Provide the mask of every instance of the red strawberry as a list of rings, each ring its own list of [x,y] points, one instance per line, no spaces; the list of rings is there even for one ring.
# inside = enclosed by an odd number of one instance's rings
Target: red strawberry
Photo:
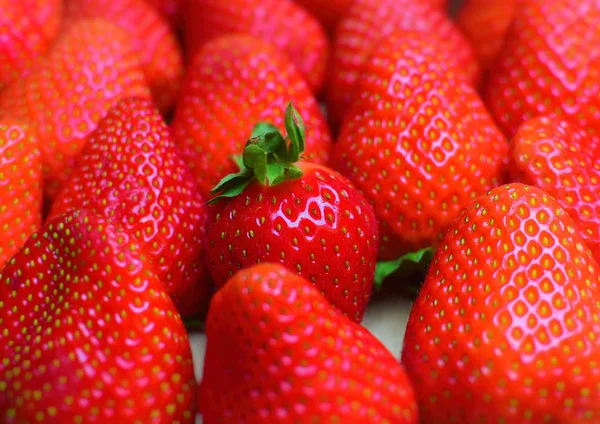
[[[42,219],[42,203],[43,197],[42,184],[41,158],[37,140],[29,130],[20,123],[10,120],[0,121],[0,231],[2,235],[0,239],[0,269],[11,256],[18,250],[31,234],[39,229]]]
[[[173,27],[175,27],[179,24],[182,17],[183,7],[187,0],[145,0],[154,7],[170,22]]]
[[[489,69],[494,62],[500,51],[504,42],[507,31],[522,0],[467,0],[463,4],[457,17],[457,23],[463,32],[470,41],[483,69]]]
[[[45,54],[57,34],[60,17],[62,13],[62,0],[44,0],[45,7],[41,7],[42,0],[0,0],[0,31],[2,35],[0,39],[0,89],[28,73],[34,65],[38,57]]]
[[[185,16],[186,26],[186,39],[189,56],[193,57],[205,43],[220,36],[235,33],[242,33],[258,37],[274,45],[278,50],[287,54],[315,93],[319,92],[324,80],[328,60],[329,44],[327,37],[317,20],[291,0],[189,0],[189,6]]]
[[[256,136],[250,140],[244,150],[242,172],[228,176],[213,191],[222,192],[221,197],[233,197],[218,202],[212,208],[207,237],[207,256],[210,272],[219,288],[239,269],[246,268],[260,262],[279,262],[308,279],[336,306],[352,319],[360,322],[371,294],[378,249],[377,227],[374,214],[362,195],[343,177],[331,169],[307,162],[294,163],[302,153],[305,142],[303,121],[290,105],[285,117],[289,146],[275,127],[264,125],[257,128]]]
[[[575,122],[595,136],[600,135],[600,105],[597,94],[600,89],[600,2],[596,0],[527,0],[518,9],[515,20],[506,37],[506,41],[484,91],[485,99],[492,114],[507,136],[512,136],[522,122],[537,115],[558,114],[559,118]]]
[[[130,96],[150,97],[149,91],[139,64],[138,56],[130,44],[129,36],[119,28],[104,20],[79,21],[61,35],[47,56],[42,59],[33,73],[0,93],[0,115],[11,115],[29,125],[37,134],[42,154],[44,170],[46,195],[51,198],[55,196],[59,187],[67,178],[83,146],[87,136],[111,107],[122,98]]]
[[[380,342],[364,328],[349,320],[329,304],[307,280],[275,264],[260,264],[239,272],[216,294],[211,304],[206,326],[207,348],[204,370],[204,378],[200,391],[204,422],[253,423],[265,422],[290,423],[310,422],[389,423],[418,423],[418,414],[411,386],[402,367]]]
[[[242,35],[220,37],[206,44],[196,56],[186,76],[172,126],[173,134],[201,188],[203,194],[207,195],[220,179],[236,170],[235,163],[230,156],[242,152],[244,140],[248,139],[256,122],[270,122],[284,129],[284,109],[288,102],[292,101],[306,120],[308,128],[307,147],[310,159],[318,163],[323,163],[328,159],[331,141],[329,130],[318,104],[294,66],[272,46],[254,37]]]
[[[524,123],[517,132],[511,143],[510,162],[510,170],[513,180],[535,186],[545,191],[557,200],[578,226],[582,237],[590,248],[595,259],[600,261],[600,165],[597,154],[589,146],[589,140],[585,135],[583,130],[564,122],[546,117],[538,117]]]
[[[108,221],[88,211],[77,211],[50,221],[42,231],[34,235],[0,273],[0,338],[0,422],[8,424],[42,422],[49,424],[104,422],[127,423],[194,423],[195,389],[191,351],[186,331],[176,310],[142,253],[142,249],[131,237]]]
[[[327,87],[327,97],[329,109],[333,123],[338,128],[350,106],[355,92],[356,83],[377,46],[388,39],[395,32],[417,31],[435,38],[444,60],[454,65],[459,65],[466,78],[473,82],[477,80],[479,71],[477,61],[469,44],[457,28],[439,6],[430,1],[400,0],[355,0],[347,15],[338,26],[333,47],[333,58],[330,73],[331,79]]]
[[[328,1],[316,0],[295,0],[295,2],[299,4],[307,10],[314,16],[328,29],[333,29],[337,23],[346,15],[354,0],[332,0]]]
[[[498,188],[479,198],[465,210],[448,232],[430,267],[426,280],[412,309],[405,338],[402,360],[414,384],[424,424],[467,423],[552,423],[563,424],[597,422],[600,416],[600,284],[600,269],[577,233],[573,222],[554,199],[539,189],[518,184]]]
[[[202,299],[208,296],[208,286],[203,275],[202,250],[206,212],[203,200],[192,177],[180,156],[166,125],[158,112],[148,100],[126,99],[117,104],[100,123],[95,132],[91,134],[71,178],[54,202],[50,217],[56,216],[72,209],[91,209],[122,226],[133,235],[146,251],[147,255],[157,267],[157,274],[183,315],[193,313]]]
[[[336,147],[335,158],[339,170],[351,180],[367,197],[373,205],[381,226],[381,256],[386,259],[437,244],[448,227],[464,207],[477,196],[501,183],[505,176],[508,146],[499,130],[495,126],[473,88],[459,75],[457,70],[443,60],[435,39],[416,33],[396,33],[378,48],[366,66],[357,88],[357,98],[343,125]]]
[[[140,53],[146,78],[151,89],[154,100],[161,111],[167,111],[173,103],[178,92],[181,78],[183,74],[183,66],[182,53],[175,35],[167,23],[153,7],[144,0],[66,0],[67,4],[66,13],[66,21],[71,22],[84,18],[103,18],[109,20],[118,25],[129,33],[134,46]]]

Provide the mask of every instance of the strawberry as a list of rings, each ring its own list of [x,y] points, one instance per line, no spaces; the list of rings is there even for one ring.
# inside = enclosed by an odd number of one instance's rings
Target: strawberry
[[[243,149],[243,140],[248,140],[256,122],[270,122],[283,130],[284,118],[283,111],[288,101],[292,101],[306,120],[308,128],[307,147],[310,159],[318,163],[324,163],[329,157],[331,138],[326,122],[317,103],[306,84],[292,64],[272,46],[254,37],[243,35],[233,35],[219,38],[207,43],[196,56],[185,78],[172,125],[172,131],[204,195],[208,195],[213,187],[226,175],[236,171],[235,163],[229,158]]]
[[[265,263],[237,272],[215,296],[211,304],[206,326],[207,344],[203,383],[200,388],[200,399],[205,423],[226,422],[236,423],[241,422],[255,423],[264,422],[293,423],[307,422],[394,423],[418,423],[418,414],[411,386],[402,367],[383,345],[366,329],[348,319],[330,305],[308,281],[279,265]]]
[[[421,411],[422,423],[589,423],[598,421],[600,414],[600,312],[600,269],[577,233],[574,222],[551,196],[537,188],[516,184],[497,188],[479,198],[465,210],[450,229],[435,256],[424,284],[410,314],[405,340],[402,360],[414,384]]]
[[[600,262],[600,164],[597,160],[598,156],[589,146],[589,141],[584,131],[564,121],[557,121],[548,117],[537,117],[523,123],[512,140],[511,145],[509,169],[513,180],[538,187],[554,197],[580,228],[580,233],[596,260]]]
[[[355,93],[356,83],[377,46],[389,38],[395,32],[415,31],[435,37],[445,61],[458,65],[469,80],[475,82],[478,78],[478,64],[470,45],[442,9],[431,1],[399,0],[355,0],[347,15],[338,25],[333,46],[333,55],[330,73],[330,80],[327,86],[327,102],[333,125],[338,128],[350,106]]]
[[[477,196],[500,184],[505,179],[508,146],[499,130],[495,126],[473,88],[461,77],[456,69],[443,61],[435,38],[414,33],[396,33],[381,44],[368,63],[357,87],[355,104],[347,116],[336,145],[334,161],[339,171],[348,177],[367,197],[374,207],[380,226],[382,259],[390,259],[405,253],[436,245],[447,228],[465,206]]]
[[[183,315],[188,315],[194,312],[200,301],[208,295],[208,287],[204,278],[201,253],[206,219],[206,211],[202,197],[159,113],[148,100],[125,99],[112,108],[89,138],[69,181],[54,202],[50,217],[59,215],[69,210],[82,208],[94,210],[102,216],[115,222],[131,233],[146,251],[149,258],[157,268],[157,274]]]
[[[26,75],[33,67],[38,57],[46,53],[57,34],[62,10],[62,0],[18,0],[0,0],[0,30],[2,34],[0,38],[0,89],[14,81]],[[38,7],[38,3],[43,3],[44,7]]]
[[[103,18],[109,20],[118,25],[129,33],[134,46],[141,54],[143,69],[154,99],[160,110],[164,112],[168,110],[174,101],[179,89],[180,81],[183,75],[183,64],[182,53],[175,35],[168,24],[156,10],[144,0],[67,0],[66,17],[67,22],[72,22],[84,18]]]
[[[600,89],[600,3],[596,0],[527,0],[518,10],[496,64],[490,74],[489,81],[484,88],[484,97],[491,113],[507,136],[512,136],[522,122],[535,116],[549,114],[557,114],[559,118],[574,122],[595,136],[600,135],[600,116],[597,93]]]
[[[280,51],[285,53],[296,66],[314,92],[318,94],[324,81],[329,51],[329,42],[323,29],[311,15],[291,0],[203,0],[189,0],[185,19],[186,39],[189,57],[194,57],[204,43],[220,36],[235,33],[242,33],[258,37],[272,44]]]
[[[42,219],[42,200],[43,196],[42,185],[41,157],[37,140],[29,130],[20,123],[10,120],[0,121],[0,200],[0,230],[2,234],[0,241],[0,270],[5,263],[40,226]]]
[[[187,0],[146,0],[146,2],[150,4],[161,13],[161,14],[173,27],[177,27],[181,21],[183,9],[184,5]]]
[[[294,0],[314,16],[328,29],[334,29],[338,21],[343,18],[350,8],[354,0],[333,0],[325,2],[320,0]]]
[[[248,267],[260,262],[279,262],[308,279],[336,306],[353,320],[361,321],[371,293],[378,250],[377,226],[374,214],[364,197],[343,177],[331,169],[308,162],[295,163],[303,152],[305,143],[304,123],[291,104],[286,110],[285,124],[289,140],[285,140],[276,128],[267,124],[259,125],[247,144],[240,162],[242,170],[223,179],[212,193],[222,193],[212,201],[217,203],[211,208],[207,236],[207,262],[214,281],[219,288],[239,269]]]
[[[8,424],[42,422],[49,424],[103,422],[128,423],[193,423],[195,388],[192,359],[189,342],[184,326],[171,301],[163,289],[160,280],[144,257],[142,248],[131,236],[100,216],[88,211],[75,211],[52,220],[38,233],[34,234],[0,273],[0,338],[0,422]]]
[[[19,81],[0,93],[0,116],[10,115],[29,125],[36,134],[41,148],[45,180],[45,193],[48,198],[53,198],[73,167],[88,134],[94,130],[98,122],[115,103],[122,98],[130,96],[150,97],[150,93],[139,65],[138,57],[131,45],[129,37],[123,30],[104,20],[92,20],[77,22],[61,35],[47,56],[40,60],[35,70],[25,79]]]
[[[478,58],[482,68],[487,70],[492,66],[501,49],[504,42],[505,36],[516,12],[517,7],[519,7],[523,0],[468,0],[463,3],[457,17],[457,24],[469,40]]]

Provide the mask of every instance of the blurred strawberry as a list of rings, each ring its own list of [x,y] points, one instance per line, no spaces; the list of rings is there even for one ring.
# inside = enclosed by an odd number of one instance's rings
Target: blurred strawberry
[[[189,340],[178,313],[143,254],[143,249],[130,236],[107,220],[89,211],[75,211],[51,220],[39,233],[34,235],[0,272],[0,354],[0,419],[3,424],[18,424],[38,422],[49,424],[106,422],[123,423],[194,423],[195,385]]]
[[[314,93],[318,93],[324,82],[329,51],[329,42],[325,33],[316,19],[292,0],[189,0],[189,7],[185,15],[188,56],[192,58],[206,42],[220,36],[235,33],[243,33],[255,36],[273,44],[279,51],[284,52],[295,65],[308,83]]]
[[[112,106],[122,98],[130,96],[150,97],[150,94],[135,51],[131,45],[128,34],[113,24],[103,20],[82,20],[72,26],[60,36],[48,55],[41,59],[35,70],[26,78],[17,82],[0,93],[0,116],[10,115],[27,124],[36,132],[42,154],[46,197],[53,198],[71,170],[85,142],[87,136]]]
[[[167,23],[154,8],[144,0],[66,0],[66,22],[73,22],[83,18],[101,18],[109,20],[118,25],[129,33],[134,47],[140,54],[145,75],[152,92],[153,98],[159,109],[163,112],[167,111],[173,103],[178,92],[183,71],[183,64],[182,53],[176,37]]]
[[[231,156],[241,152],[255,125],[259,122],[269,122],[283,129],[285,107],[291,101],[305,119],[307,127],[307,155],[312,161],[323,163],[328,159],[331,142],[329,130],[318,104],[298,72],[288,59],[277,51],[274,47],[254,37],[243,35],[233,35],[219,38],[207,43],[196,56],[185,78],[172,125],[172,130],[186,160],[198,182],[203,195],[207,196],[212,188],[226,175],[236,171],[237,167]]]
[[[188,0],[144,0],[157,9],[162,15],[173,27],[177,27],[179,24],[183,15],[184,5]]]
[[[24,125],[12,120],[6,119],[0,122],[0,230],[2,234],[0,241],[0,270],[5,263],[41,225],[43,192],[42,185],[43,180],[40,153],[37,139]]]
[[[527,0],[517,10],[514,23],[509,30],[503,47],[484,90],[484,97],[490,111],[507,136],[512,136],[523,121],[539,115],[557,114],[559,118],[574,122],[595,136],[600,136],[600,104],[597,94],[600,90],[600,2],[596,0]]]
[[[381,226],[381,258],[392,259],[402,254],[437,245],[447,228],[466,205],[477,196],[503,182],[506,172],[508,145],[488,114],[473,87],[462,78],[459,70],[443,59],[447,53],[440,51],[437,38],[416,32],[397,32],[382,43],[365,66],[357,86],[355,103],[347,116],[336,145],[335,164],[367,197],[374,207]]]
[[[166,125],[158,112],[148,100],[126,99],[119,102],[100,123],[89,139],[68,182],[55,200],[50,214],[51,218],[72,209],[90,209],[115,222],[135,237],[157,269],[157,273],[182,315],[192,315],[208,295],[209,286],[203,273],[202,250],[206,212],[203,200],[192,177],[180,156]]]
[[[356,83],[376,47],[390,37],[394,32],[409,31],[416,31],[435,38],[440,50],[446,50],[445,59],[453,64],[458,64],[461,71],[470,82],[478,81],[479,70],[476,58],[468,42],[442,9],[430,1],[400,0],[355,0],[347,15],[338,25],[334,42],[332,64],[329,72],[330,80],[327,86],[327,102],[332,123],[336,129],[340,126],[354,96]]]
[[[325,28],[329,30],[333,30],[338,22],[344,17],[350,8],[354,0],[332,0],[328,1],[316,0],[296,0],[294,1],[307,10],[322,23]]]

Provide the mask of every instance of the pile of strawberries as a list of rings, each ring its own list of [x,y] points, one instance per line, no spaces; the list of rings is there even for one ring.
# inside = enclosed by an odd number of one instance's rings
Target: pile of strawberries
[[[0,0],[0,424],[49,423],[192,423],[201,415],[204,423],[492,423],[569,424],[600,422],[600,0],[466,0],[451,19],[446,0]],[[360,324],[372,294],[382,283],[419,288],[410,316],[400,360]],[[202,381],[196,383],[187,327],[200,321],[208,338]],[[422,269],[425,281],[406,278]]]

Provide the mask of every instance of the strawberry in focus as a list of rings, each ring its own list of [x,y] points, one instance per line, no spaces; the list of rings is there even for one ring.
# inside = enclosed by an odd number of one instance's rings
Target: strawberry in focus
[[[102,422],[194,423],[195,385],[189,340],[182,322],[160,281],[143,255],[141,247],[131,236],[100,216],[88,211],[75,211],[54,219],[30,239],[0,272],[0,324],[4,330],[0,334],[0,416],[0,422],[8,424],[39,422],[50,424],[97,421]]]
[[[316,100],[292,63],[273,46],[255,37],[244,35],[233,35],[218,38],[205,44],[192,63],[185,78],[172,125],[172,131],[186,161],[200,186],[203,195],[208,196],[212,188],[226,175],[236,171],[237,167],[231,156],[240,153],[257,122],[271,122],[283,130],[285,105],[291,100],[307,122],[307,158],[318,163],[325,163],[329,157],[331,138],[328,127]]]
[[[465,210],[448,232],[429,269],[427,277],[411,312],[406,333],[402,361],[413,382],[420,407],[422,424],[519,422],[525,424],[548,422],[560,424],[594,422],[600,417],[600,391],[597,384],[600,379],[600,269],[577,233],[574,222],[551,196],[535,187],[513,184],[497,188],[479,198]]]
[[[204,378],[199,390],[204,422],[210,424],[217,422],[307,422],[418,423],[418,414],[411,386],[402,367],[383,345],[364,328],[348,319],[330,305],[308,281],[279,265],[265,263],[237,272],[213,298],[207,320],[207,349],[204,367]]]
[[[291,104],[286,110],[285,121],[288,140],[272,125],[264,124],[257,126],[254,136],[248,142],[241,158],[242,171],[225,177],[212,193],[220,195],[213,200],[214,206],[210,207],[207,240],[207,264],[217,287],[221,287],[236,271],[261,262],[280,263],[311,281],[328,300],[351,319],[360,323],[371,294],[378,251],[377,225],[373,211],[364,198],[346,179],[331,169],[308,162],[297,162],[303,152],[305,143],[304,123]]]
[[[2,236],[0,240],[0,270],[10,258],[42,224],[43,181],[40,152],[37,138],[23,125],[13,120],[1,120],[0,125],[0,230]]]
[[[334,161],[338,170],[352,181],[366,196],[373,206],[380,224],[380,257],[388,261],[404,254],[437,245],[446,230],[463,208],[476,197],[503,182],[506,177],[508,145],[488,114],[473,87],[462,78],[456,68],[443,61],[435,39],[419,33],[397,32],[382,43],[366,65],[357,87],[355,103],[347,116],[336,145]]]
[[[90,136],[69,181],[54,202],[50,214],[51,218],[72,209],[90,209],[123,227],[140,243],[157,269],[157,274],[183,316],[192,314],[209,293],[209,287],[203,271],[202,250],[206,218],[206,209],[201,195],[157,109],[148,100],[124,99],[117,104],[99,124],[97,128]]]
[[[318,21],[292,0],[231,0],[227,1],[217,0],[188,0],[187,12],[184,17],[187,49],[189,58],[193,58],[206,42],[221,36],[238,33],[254,36],[274,45],[277,50],[286,54],[298,69],[313,92],[318,94],[325,79],[329,53],[329,42],[325,33]]]

